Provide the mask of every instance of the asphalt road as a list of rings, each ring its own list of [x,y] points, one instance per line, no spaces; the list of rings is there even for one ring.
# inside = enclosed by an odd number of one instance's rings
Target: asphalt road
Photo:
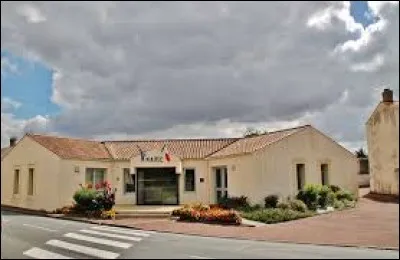
[[[254,241],[203,237],[141,231],[131,229],[117,228],[49,218],[2,211],[1,259],[27,259],[32,258],[51,259],[74,258],[78,259],[113,258],[130,259],[134,258],[171,259],[208,259],[227,258],[235,259],[298,258],[311,259],[331,258],[376,259],[388,258],[399,259],[399,251],[380,250],[308,245],[300,245],[281,243],[271,243]]]

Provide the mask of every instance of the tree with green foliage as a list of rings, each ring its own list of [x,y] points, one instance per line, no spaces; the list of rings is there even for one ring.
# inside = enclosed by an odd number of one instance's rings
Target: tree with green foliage
[[[359,158],[367,158],[367,154],[364,152],[363,148],[361,148],[355,152],[358,159]]]
[[[260,130],[252,128],[247,128],[247,129],[243,135],[245,137],[252,137],[261,135],[266,134],[269,132],[265,130]]]

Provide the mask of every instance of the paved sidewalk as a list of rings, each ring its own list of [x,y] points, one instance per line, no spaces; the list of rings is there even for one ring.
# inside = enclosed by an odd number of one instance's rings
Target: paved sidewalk
[[[391,249],[399,250],[399,204],[377,202],[369,199],[361,198],[356,208],[313,217],[284,223],[254,227],[223,226],[197,223],[188,223],[178,222],[167,219],[159,219],[123,218],[115,220],[103,220],[97,221],[98,223],[113,224],[147,230],[206,236],[232,238],[258,240],[281,242],[304,243],[345,246],[367,247]]]

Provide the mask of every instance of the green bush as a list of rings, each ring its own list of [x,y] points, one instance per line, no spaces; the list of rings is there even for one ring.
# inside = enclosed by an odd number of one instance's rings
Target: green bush
[[[276,195],[269,195],[264,198],[265,208],[276,208],[278,203],[279,197]]]
[[[349,200],[345,199],[341,202],[343,202],[345,208],[354,208],[356,206],[356,202],[353,200]]]
[[[339,186],[335,185],[328,185],[328,186],[331,190],[334,194],[335,193],[341,190],[341,188]]]
[[[340,190],[335,193],[336,199],[342,201],[346,200],[351,201],[355,201],[355,196],[349,191],[344,190]]]
[[[298,199],[302,201],[306,204],[308,209],[312,210],[316,210],[318,208],[319,202],[319,194],[322,186],[320,185],[308,184],[310,185],[306,185],[304,189],[300,191],[296,197]]]
[[[290,209],[290,205],[289,202],[285,201],[281,201],[283,202],[280,202],[277,204],[277,208],[282,209]]]
[[[345,206],[343,202],[338,200],[335,200],[333,204],[333,207],[338,210],[341,210],[345,208]]]
[[[74,200],[78,206],[78,208],[85,209],[86,209],[91,205],[93,200],[97,197],[97,193],[95,190],[86,188],[79,189],[81,190],[76,191],[73,197]]]
[[[335,198],[335,193],[327,186],[323,186],[320,188],[318,200],[318,204],[321,208],[325,208],[328,206],[329,206],[333,205]]]
[[[313,216],[311,215],[315,215],[310,211],[304,212],[295,211],[290,209],[270,208],[266,209],[245,213],[244,212],[243,217],[247,219],[262,222],[268,224],[276,223],[293,220]]]
[[[246,196],[242,196],[238,197],[227,197],[221,198],[218,204],[221,208],[230,209],[236,209],[249,207],[250,205]]]
[[[306,212],[307,210],[307,206],[303,201],[299,200],[289,200],[290,208],[290,209],[301,212]]]

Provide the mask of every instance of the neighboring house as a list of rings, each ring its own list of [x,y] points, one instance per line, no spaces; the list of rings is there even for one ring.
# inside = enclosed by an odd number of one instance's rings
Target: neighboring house
[[[370,183],[371,191],[377,193],[399,195],[399,101],[393,101],[393,91],[389,89],[385,89],[382,94],[382,100],[377,106],[366,123],[366,128],[369,159],[371,180]]]
[[[10,143],[9,147],[1,148],[1,160],[3,160],[3,159],[11,150],[14,146],[15,146],[16,142],[17,139],[13,137],[11,138],[10,139]]]
[[[50,210],[73,203],[72,197],[80,184],[95,183],[108,179],[116,189],[116,204],[161,205],[173,205],[198,201],[206,203],[216,203],[221,196],[247,196],[252,203],[262,203],[265,195],[276,194],[284,197],[293,196],[307,183],[326,184],[335,184],[358,194],[357,174],[358,170],[358,162],[356,156],[310,125],[267,133],[259,136],[239,138],[148,140],[126,141],[108,141],[102,142],[31,134],[25,135],[3,159],[1,165],[2,175],[1,200],[2,204],[36,209]]]

